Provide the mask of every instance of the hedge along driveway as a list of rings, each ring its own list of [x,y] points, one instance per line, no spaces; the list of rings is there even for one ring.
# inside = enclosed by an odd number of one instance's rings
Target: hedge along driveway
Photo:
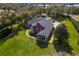
[[[78,46],[79,34],[78,33],[71,22],[72,21],[70,21],[67,19],[66,18],[63,22],[67,27],[69,33],[69,37],[70,36],[68,40],[69,40],[69,43],[72,48],[73,48],[72,52],[75,54],[79,54],[79,44]]]
[[[76,16],[71,15],[71,19],[70,20],[78,32],[79,32],[79,15],[74,15]]]

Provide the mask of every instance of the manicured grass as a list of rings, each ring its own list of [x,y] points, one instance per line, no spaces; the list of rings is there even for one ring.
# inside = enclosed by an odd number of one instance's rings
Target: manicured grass
[[[65,19],[64,23],[65,23],[68,29],[69,35],[70,36],[69,39],[69,43],[72,48],[73,48],[72,52],[75,54],[79,54],[79,45],[77,44],[79,39],[79,34],[78,33],[71,22],[72,21],[70,21],[67,19]]]
[[[71,19],[71,21],[75,27],[78,32],[79,30],[79,21],[75,21],[74,19]]]
[[[26,36],[26,30],[21,30],[23,31],[19,31],[19,33],[18,33],[13,37],[9,39],[8,39],[1,45],[0,46],[0,55],[24,55],[22,56],[27,55],[52,55],[52,54],[54,50],[53,45],[51,44],[47,45],[49,46],[45,48],[41,48],[36,44],[36,40],[35,39],[31,39]]]

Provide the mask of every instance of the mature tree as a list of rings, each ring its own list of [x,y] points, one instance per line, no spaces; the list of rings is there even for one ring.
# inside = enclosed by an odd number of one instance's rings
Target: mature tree
[[[16,16],[16,21],[15,21],[17,24],[24,23],[23,21],[24,21],[22,17],[23,16]]]
[[[15,22],[15,14],[11,13],[4,13],[1,18],[1,25],[5,26],[3,25],[7,26],[11,26],[12,29],[12,26]]]
[[[52,18],[55,19],[56,17],[57,9],[55,5],[53,4],[49,4],[49,6],[47,8],[47,15]]]
[[[12,25],[15,24],[16,18],[14,17],[16,17],[15,13],[10,13],[10,15],[6,18],[9,18],[10,21],[10,25],[12,29]]]
[[[61,24],[56,28],[55,33],[55,37],[56,37],[53,41],[54,48],[55,48],[57,52],[61,52],[63,56],[64,55],[69,54],[71,55],[74,55],[72,51],[73,48],[70,46],[68,38],[69,38],[69,34],[67,30],[67,27],[63,24]]]
[[[27,21],[32,19],[32,14],[31,13],[27,11],[28,12],[23,13],[21,16],[23,20],[23,22],[27,22]]]
[[[0,25],[0,29],[1,29],[8,26],[7,22],[6,24],[7,18],[6,14],[3,14],[0,19],[1,24]]]
[[[55,31],[55,35],[58,40],[59,44],[62,45],[60,44],[64,43],[64,40],[65,42],[68,38],[68,35],[70,34],[68,34],[66,26],[64,24],[60,24],[56,29]]]
[[[30,8],[33,14],[33,16],[35,16],[39,14],[39,15],[43,13],[46,13],[46,8],[42,6],[34,6]]]

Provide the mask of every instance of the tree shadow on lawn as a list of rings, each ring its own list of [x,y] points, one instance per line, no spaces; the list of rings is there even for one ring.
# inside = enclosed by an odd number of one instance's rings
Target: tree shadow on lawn
[[[7,36],[9,36],[9,34],[13,31],[11,29],[7,28],[3,30],[0,32],[0,45],[4,43],[7,39],[6,40]]]
[[[20,31],[22,31],[22,29],[18,29],[16,30],[11,30],[10,34],[9,32],[5,37],[0,38],[0,45],[1,45],[9,39],[19,34],[17,33]]]
[[[41,41],[36,41],[37,43],[36,44],[41,48],[47,48],[48,47],[48,43],[40,42]]]
[[[0,45],[1,45],[9,39],[0,38]]]

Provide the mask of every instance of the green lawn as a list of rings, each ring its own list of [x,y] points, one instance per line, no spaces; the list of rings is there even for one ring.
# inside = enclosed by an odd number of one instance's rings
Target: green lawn
[[[66,25],[68,29],[68,31],[70,35],[68,36],[70,36],[69,39],[69,43],[72,48],[73,48],[72,52],[75,54],[79,54],[79,45],[77,44],[79,39],[79,34],[78,33],[72,24],[67,18],[64,22]]]
[[[13,37],[9,39],[1,45],[0,46],[0,55],[51,55],[53,51],[53,45],[51,44],[49,44],[47,48],[41,48],[36,44],[36,40],[35,39],[31,39],[26,36],[26,30],[21,30],[23,31],[19,31],[19,33]]]
[[[74,25],[77,31],[78,30],[79,32],[79,21],[77,21],[73,19],[71,19],[71,20]]]

